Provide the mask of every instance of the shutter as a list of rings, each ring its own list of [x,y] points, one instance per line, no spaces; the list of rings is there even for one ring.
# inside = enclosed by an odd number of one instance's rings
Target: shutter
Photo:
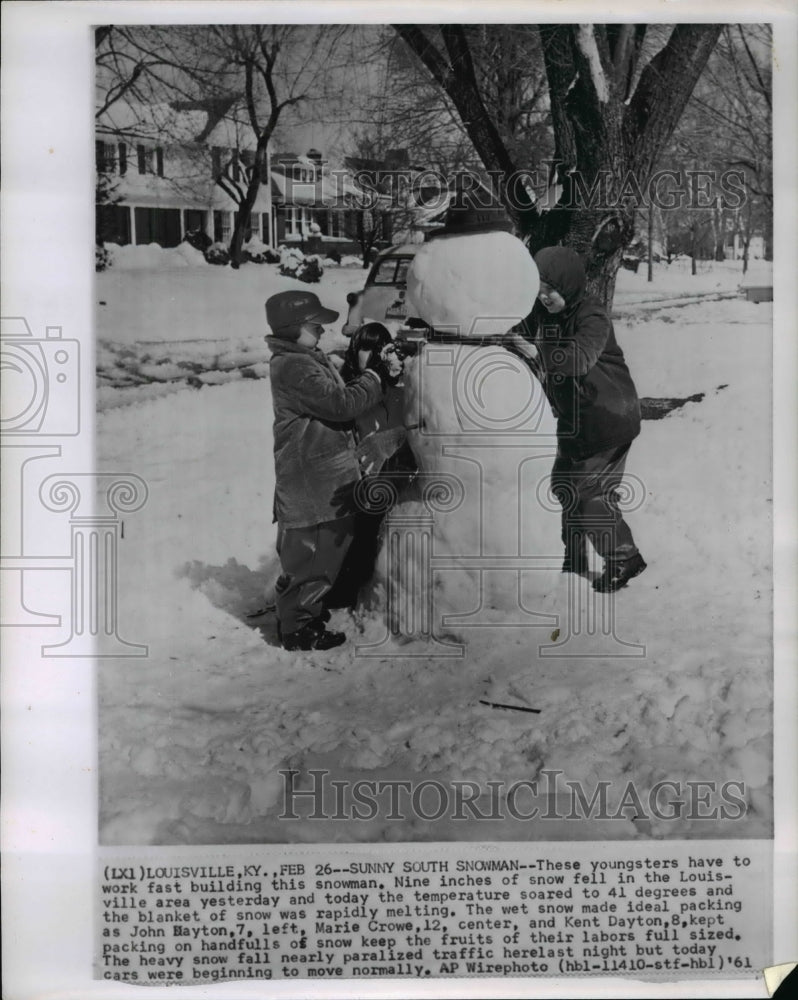
[[[156,155],[156,170],[159,177],[164,177],[164,162],[163,149],[160,147],[156,147],[155,153]]]
[[[146,148],[142,145],[138,145],[137,150],[138,170],[139,174],[146,174],[147,171],[146,166]]]
[[[126,173],[127,167],[127,145],[124,143],[118,143],[119,168],[119,172],[123,177]]]

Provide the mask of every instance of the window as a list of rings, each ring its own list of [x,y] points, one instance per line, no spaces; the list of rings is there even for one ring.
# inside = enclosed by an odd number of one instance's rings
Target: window
[[[164,160],[163,149],[160,147],[150,148],[141,144],[137,146],[137,164],[139,174],[146,174],[151,173],[161,177],[164,177]]]
[[[175,247],[181,242],[180,221],[180,210],[135,207],[136,244],[158,243],[163,247]]]
[[[336,211],[330,213],[329,235],[335,237],[343,237],[346,235],[345,230],[345,226],[344,213]]]
[[[212,170],[212,175],[215,180],[222,175],[222,151],[220,147],[215,146],[211,148]]]
[[[197,231],[205,232],[205,224],[206,214],[203,210],[187,209],[184,212],[184,232]]]
[[[214,222],[214,241],[219,242],[228,243],[231,235],[231,215],[229,211],[214,210],[213,216]]]
[[[309,226],[312,221],[312,217],[308,208],[304,206],[286,206],[285,213],[285,219],[286,223],[285,230],[286,235],[301,236],[306,234]]]
[[[110,144],[100,141],[95,141],[95,159],[97,172],[102,173],[113,172],[115,167],[114,147]]]
[[[241,150],[239,154],[239,159],[245,179],[249,179],[252,175],[252,169],[255,163],[256,155],[254,151],[250,150]]]
[[[112,205],[98,205],[96,222],[98,241],[105,243],[115,243],[121,245],[131,244],[131,210],[128,206]]]
[[[407,275],[411,261],[411,258],[399,258],[397,266],[397,270],[395,278],[395,283],[402,286],[406,285]]]
[[[386,284],[401,287],[405,286],[407,273],[412,257],[388,257],[381,262],[370,278],[370,283],[382,285]]]
[[[337,238],[345,237],[345,227],[344,216],[342,212],[333,210],[326,210],[315,212],[315,220],[319,225],[323,235],[330,237]]]
[[[245,230],[244,237],[244,242],[248,242],[251,238],[260,239],[260,215],[257,213],[250,213],[249,223]],[[237,224],[239,212],[234,212],[234,222]]]

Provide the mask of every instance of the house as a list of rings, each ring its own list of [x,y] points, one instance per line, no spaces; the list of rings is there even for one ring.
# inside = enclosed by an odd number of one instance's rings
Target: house
[[[165,247],[177,246],[190,231],[202,231],[215,242],[229,243],[255,158],[251,130],[227,116],[217,102],[175,102],[144,106],[117,101],[96,124],[97,208],[97,240],[125,244],[157,243]],[[387,189],[380,184],[379,172],[385,168],[405,178],[423,173],[418,167],[410,167],[405,150],[390,151],[384,162],[348,158],[341,167],[332,167],[317,149],[310,149],[304,154],[270,152],[262,168],[261,184],[245,236],[273,246],[296,244],[308,252],[369,255],[399,239],[422,238],[430,215],[441,211],[440,186]]]
[[[298,244],[311,252],[361,253],[363,249],[363,240],[367,234],[376,248],[389,247],[392,238],[388,200],[357,184],[350,169],[332,167],[315,148],[305,154],[279,153],[271,156],[271,194],[274,217],[274,231],[277,244]]]
[[[172,105],[134,106],[121,101],[115,103],[96,125],[95,153],[99,188],[98,223],[104,242],[143,244],[155,242],[165,247],[177,246],[189,231],[202,230],[215,241],[228,242],[231,236],[246,187],[247,172],[254,161],[253,143],[247,129],[202,107]],[[273,240],[271,190],[268,156],[259,193],[251,215],[248,233],[270,244]]]
[[[423,166],[411,163],[408,149],[387,149],[384,157],[345,157],[345,163],[356,182],[373,190],[381,191],[390,204],[393,220],[392,235],[395,242],[404,244],[422,242],[428,233],[439,226],[437,219],[448,206],[450,196],[445,177]]]

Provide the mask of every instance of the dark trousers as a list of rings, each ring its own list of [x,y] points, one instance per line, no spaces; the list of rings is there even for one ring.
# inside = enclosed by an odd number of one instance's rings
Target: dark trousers
[[[608,561],[621,561],[629,558],[638,552],[630,530],[619,509],[616,491],[622,480],[627,456],[630,443],[600,452],[583,459],[571,459],[558,450],[552,471],[551,482],[553,492],[562,506],[562,538],[567,554],[575,555],[584,550],[585,541],[589,540],[600,556]]]
[[[276,604],[278,621],[283,635],[297,631],[318,617],[324,609],[324,599],[332,587],[340,571],[353,537],[354,529],[354,516],[350,516],[302,528],[278,528],[277,549],[283,572],[276,586]]]
[[[370,514],[359,510],[354,519],[354,536],[335,584],[325,598],[325,605],[329,608],[353,608],[356,604],[360,590],[373,577],[380,546],[380,531],[384,518],[384,514]]]

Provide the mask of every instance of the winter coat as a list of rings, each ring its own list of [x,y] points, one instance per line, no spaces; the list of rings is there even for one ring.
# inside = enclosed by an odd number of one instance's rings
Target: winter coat
[[[408,443],[404,417],[404,388],[388,384],[384,396],[377,405],[356,419],[355,424],[361,468],[364,474],[389,473],[406,473],[417,470],[416,462]]]
[[[388,385],[383,396],[376,405],[355,419],[358,439],[362,441],[366,436],[390,429],[404,427],[404,393],[402,388],[392,385]]]
[[[353,514],[353,492],[360,475],[351,423],[354,418],[374,407],[383,396],[380,380],[368,371],[346,386],[330,361],[320,350],[273,337],[266,337],[271,350],[270,376],[274,409],[274,446],[276,481],[274,509],[276,519],[283,528],[306,527]]]
[[[586,294],[586,276],[581,260],[574,251],[559,246],[542,249],[535,257],[542,281],[556,289],[567,303],[562,313],[552,314],[538,301],[524,324],[539,353],[544,390],[557,418],[557,432],[560,451],[568,457],[580,459],[610,448],[631,442],[640,432],[640,406],[635,386],[615,337],[612,322],[599,300]]]

